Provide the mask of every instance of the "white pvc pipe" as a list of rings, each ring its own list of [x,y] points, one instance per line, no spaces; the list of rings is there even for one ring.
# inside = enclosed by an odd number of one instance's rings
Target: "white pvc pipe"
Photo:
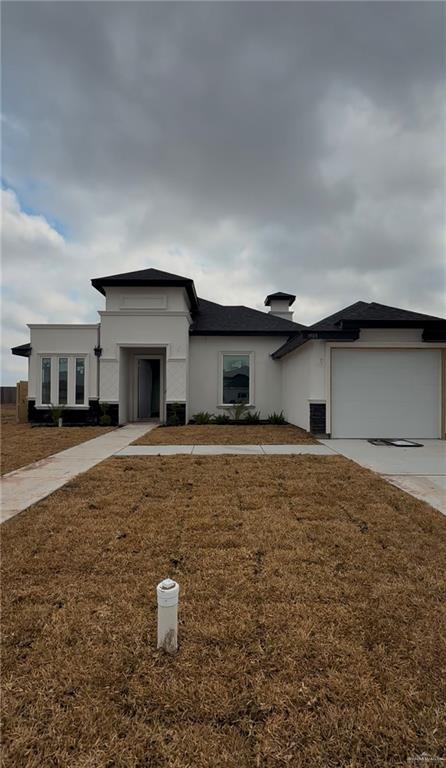
[[[168,577],[157,585],[158,621],[157,648],[161,648],[168,653],[175,653],[178,646],[178,605],[179,587],[178,583]]]

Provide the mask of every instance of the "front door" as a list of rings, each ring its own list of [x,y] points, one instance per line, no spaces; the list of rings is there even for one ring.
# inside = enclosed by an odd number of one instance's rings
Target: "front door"
[[[155,359],[139,358],[137,362],[137,419],[143,419],[160,418],[160,359]]]

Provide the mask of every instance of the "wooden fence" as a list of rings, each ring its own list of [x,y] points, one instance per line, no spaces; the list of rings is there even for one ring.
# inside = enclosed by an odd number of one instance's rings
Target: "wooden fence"
[[[3,405],[16,405],[16,386],[0,386],[0,403]]]
[[[16,399],[16,409],[17,421],[21,423],[27,422],[28,418],[28,409],[27,405],[28,389],[28,381],[18,381],[16,388],[17,392]]]

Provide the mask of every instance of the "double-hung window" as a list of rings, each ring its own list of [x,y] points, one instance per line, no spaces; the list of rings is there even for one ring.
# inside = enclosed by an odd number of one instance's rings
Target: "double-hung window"
[[[252,386],[251,355],[248,353],[222,353],[222,397],[221,401],[222,405],[245,404],[252,404]]]
[[[43,357],[41,361],[41,401],[42,405],[47,405],[51,403],[51,383],[52,357]]]
[[[71,407],[88,405],[87,378],[87,356],[65,355],[41,355],[40,360],[40,381],[38,389],[39,395],[38,406],[60,405]]]
[[[85,396],[85,358],[77,357],[75,361],[75,402],[78,406],[78,404],[84,404]]]
[[[58,405],[66,405],[68,401],[68,357],[59,357],[58,362],[59,362],[58,375],[59,376],[58,383]]]

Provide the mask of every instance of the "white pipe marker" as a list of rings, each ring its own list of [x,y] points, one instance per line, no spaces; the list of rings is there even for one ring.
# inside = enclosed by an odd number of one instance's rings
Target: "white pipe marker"
[[[158,620],[158,625],[157,648],[161,648],[168,653],[175,653],[178,646],[178,605],[179,587],[178,583],[171,579],[167,578],[160,582],[157,586]]]

